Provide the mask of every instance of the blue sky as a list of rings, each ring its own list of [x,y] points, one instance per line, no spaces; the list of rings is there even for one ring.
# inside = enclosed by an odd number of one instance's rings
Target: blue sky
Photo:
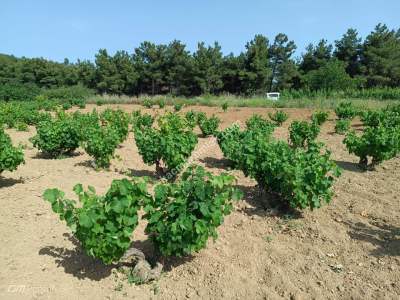
[[[227,54],[231,52],[237,54],[244,50],[245,43],[259,33],[266,35],[271,41],[278,32],[286,33],[298,46],[297,56],[304,51],[305,45],[325,37],[331,42],[338,38],[350,27],[355,27],[364,38],[378,22],[385,23],[391,28],[400,28],[400,0],[272,0],[268,1],[254,0],[241,1],[231,0],[149,0],[145,1],[125,0],[104,1],[84,0],[53,1],[47,0],[0,0],[0,53],[13,54],[17,56],[42,57],[62,61],[65,56],[74,62],[77,58],[92,59],[99,48],[105,48],[113,53],[117,50],[126,50],[131,53],[142,41],[146,40],[158,43],[167,43],[175,38],[185,43],[190,51],[195,50],[199,40],[210,44],[216,41],[220,42],[223,52]]]

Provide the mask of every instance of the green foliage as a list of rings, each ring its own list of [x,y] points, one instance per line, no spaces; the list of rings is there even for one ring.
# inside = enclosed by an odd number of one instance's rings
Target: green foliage
[[[309,123],[305,121],[293,121],[289,128],[289,137],[291,145],[296,148],[301,147],[305,148],[315,141],[320,131],[319,125],[314,122]]]
[[[129,122],[130,122],[128,114],[127,114],[123,111],[121,109],[115,110],[109,109],[107,109],[101,113],[100,118],[103,125],[106,125],[114,129],[118,136],[118,142],[121,143],[125,141],[128,135],[129,131]]]
[[[332,192],[331,188],[335,178],[341,174],[335,163],[330,158],[330,152],[321,153],[321,146],[314,143],[309,145],[308,149],[298,148],[291,148],[286,142],[270,142],[260,141],[255,151],[254,160],[248,160],[246,168],[250,176],[256,179],[261,189],[278,194],[280,202],[285,206],[302,209],[308,208],[312,209],[319,208],[323,202],[329,203],[332,197]]]
[[[316,111],[318,112],[313,113],[311,117],[312,122],[315,123],[320,126],[327,121],[329,115],[328,112],[320,111]]]
[[[146,164],[151,165],[155,164],[157,172],[161,175],[167,175],[174,178],[191,154],[197,143],[197,137],[194,133],[186,120],[178,115],[173,113],[168,113],[158,119],[158,128],[134,126],[135,140],[140,154]]]
[[[209,135],[213,135],[217,132],[220,122],[221,124],[221,121],[217,116],[213,115],[209,118],[204,114],[198,114],[198,125],[204,137],[211,136]]]
[[[82,142],[82,146],[88,154],[94,158],[94,162],[97,168],[109,168],[111,160],[114,156],[115,151],[119,144],[121,138],[118,132],[113,127],[109,126],[98,126],[87,127],[87,132],[86,139]]]
[[[159,107],[160,109],[164,108],[166,104],[164,100],[162,99],[161,98],[158,102]]]
[[[246,121],[246,126],[248,130],[255,131],[260,131],[264,133],[265,135],[269,136],[272,134],[276,127],[275,123],[271,123],[270,121],[266,120],[261,116],[256,114],[254,114],[247,120]]]
[[[43,198],[50,203],[54,212],[59,215],[61,220],[65,221],[81,244],[86,253],[90,256],[99,259],[106,264],[110,264],[118,261],[124,254],[131,244],[131,236],[138,223],[138,211],[140,208],[141,202],[148,198],[146,184],[143,182],[131,182],[126,179],[113,181],[109,190],[104,196],[97,196],[93,187],[89,187],[85,192],[81,184],[74,186],[74,191],[79,199],[79,205],[73,200],[66,199],[63,192],[57,189],[47,189],[44,193]]]
[[[19,123],[16,123],[15,127],[17,131],[28,131],[28,125],[26,123],[22,122],[17,122]]]
[[[278,111],[278,110],[273,113],[274,114],[270,113],[268,114],[270,119],[278,125],[276,126],[281,126],[288,118],[288,114],[287,114],[283,111]]]
[[[376,127],[380,125],[382,125],[386,127],[391,127],[400,126],[400,112],[396,111],[396,108],[388,108],[384,110],[372,110],[364,112],[361,116],[361,120],[365,126]]]
[[[395,124],[393,120],[396,120],[390,112],[386,114],[383,112],[378,114],[369,114],[366,122],[370,124],[364,129],[363,133],[360,137],[353,131],[347,134],[347,135],[343,142],[350,153],[354,154],[360,158],[360,165],[363,169],[368,167],[368,157],[372,157],[371,167],[373,168],[381,162],[395,157],[400,151],[400,124]]]
[[[400,80],[400,72],[399,65],[400,59],[398,55],[400,48],[399,29],[394,29],[390,30],[385,24],[378,24],[375,28],[366,38],[363,44],[362,51],[361,60],[364,70],[364,75],[367,87],[381,86],[398,87]]]
[[[84,114],[78,111],[74,112],[72,116],[77,127],[79,132],[79,139],[81,142],[86,140],[87,139],[89,135],[88,128],[94,127],[99,125],[100,119],[99,115],[96,110],[94,110],[90,113],[86,113]]]
[[[263,134],[259,131],[247,130],[241,132],[238,125],[233,125],[218,135],[218,142],[225,157],[233,161],[235,168],[242,170],[245,175],[253,178],[258,182],[259,188],[263,191],[268,191],[278,195],[280,203],[285,207],[298,208],[303,209],[308,207],[312,209],[320,207],[322,202],[330,202],[332,194],[331,189],[335,176],[339,176],[339,171],[335,164],[331,161],[329,151],[321,152],[321,145],[314,142],[308,143],[308,148],[294,148],[282,141],[274,141],[270,136]]]
[[[133,53],[117,51],[111,56],[106,49],[101,49],[96,53],[94,63],[86,60],[71,63],[67,59],[61,63],[51,61],[41,58],[19,58],[9,55],[0,54],[0,101],[31,100],[41,93],[49,95],[49,99],[57,99],[69,101],[73,99],[85,99],[95,90],[98,94],[117,95],[172,95],[187,96],[233,94],[238,95],[262,95],[269,91],[282,92],[282,98],[322,98],[400,99],[400,79],[399,62],[400,42],[398,28],[390,29],[385,24],[379,24],[363,41],[355,29],[350,28],[333,46],[324,38],[316,44],[309,44],[299,59],[295,59],[296,45],[285,33],[279,33],[270,41],[266,36],[258,35],[245,44],[245,50],[238,55],[224,55],[221,47],[216,41],[212,46],[201,42],[192,54],[182,42],[175,40],[165,44],[157,44],[146,41],[133,49]]]
[[[82,103],[85,99],[93,95],[94,93],[93,91],[81,85],[72,85],[74,86],[61,87],[49,89],[44,90],[41,94],[50,100],[60,100],[69,101],[73,105],[78,106],[78,103]]]
[[[150,100],[146,98],[146,99],[143,100],[142,105],[147,108],[152,108],[153,104]]]
[[[350,129],[351,121],[352,120],[346,119],[340,119],[336,121],[335,128],[335,132],[338,134],[345,134]]]
[[[150,114],[146,114],[146,113],[142,115],[140,111],[136,111],[132,113],[132,118],[131,116],[133,127],[139,128],[146,127],[150,127],[153,125],[154,121],[154,116],[153,118]]]
[[[217,141],[225,157],[231,161],[233,167],[240,169],[246,174],[248,173],[245,166],[248,160],[254,154],[254,150],[257,146],[258,138],[266,141],[270,140],[276,126],[276,125],[264,119],[259,115],[255,114],[246,121],[246,130],[241,131],[238,124],[234,124],[222,131],[217,133]]]
[[[352,119],[357,115],[357,111],[351,102],[342,102],[335,108],[335,112],[338,118],[341,119]]]
[[[227,102],[224,102],[221,107],[224,112],[227,112],[228,108],[229,107]]]
[[[24,163],[24,155],[21,147],[14,147],[10,138],[8,134],[4,132],[3,128],[0,126],[0,175],[4,170],[11,171],[15,171],[20,164]]]
[[[206,246],[209,237],[216,239],[218,235],[216,229],[224,222],[224,217],[231,212],[233,200],[237,200],[241,197],[241,193],[232,187],[234,181],[234,177],[224,173],[218,176],[214,176],[207,172],[201,167],[189,167],[187,171],[183,174],[180,182],[175,184],[161,184],[155,187],[155,197],[146,203],[145,210],[148,223],[146,230],[157,248],[163,256],[182,256],[189,255],[200,250]]]
[[[69,154],[78,148],[80,139],[79,128],[73,118],[63,113],[59,113],[56,118],[40,122],[36,127],[37,134],[30,139],[34,147],[51,157],[58,157],[63,154]]]
[[[198,118],[198,113],[192,110],[186,112],[185,117],[186,121],[187,121],[189,126],[192,128],[194,128],[196,126]]]
[[[4,83],[6,84],[0,84],[0,101],[30,101],[34,100],[35,97],[40,94],[40,89],[34,84],[9,83]]]
[[[178,112],[183,108],[183,104],[179,103],[175,103],[174,105],[174,109],[177,113]]]
[[[39,109],[42,109],[41,103],[25,102],[19,101],[21,102],[14,102],[0,103],[0,124],[5,124],[9,128],[14,128],[20,123],[24,123],[28,125],[35,125],[42,121],[51,119],[51,114],[39,111]]]
[[[238,167],[239,164],[242,158],[242,145],[243,145],[242,141],[244,137],[249,131],[244,131],[246,132],[241,131],[239,125],[234,124],[228,127],[223,131],[217,133],[217,141],[219,146],[221,150],[224,155],[224,157],[230,160],[234,167]]]
[[[356,86],[357,82],[346,73],[346,64],[336,59],[333,59],[326,62],[319,68],[315,70],[312,70],[304,76],[305,85],[312,90],[342,90],[354,88]]]
[[[62,109],[64,110],[68,110],[72,108],[72,105],[68,102],[64,102],[62,105]]]

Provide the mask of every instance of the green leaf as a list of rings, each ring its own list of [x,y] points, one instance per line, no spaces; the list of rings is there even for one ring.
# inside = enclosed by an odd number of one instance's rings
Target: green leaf
[[[84,212],[82,213],[78,216],[79,222],[80,225],[84,227],[89,228],[92,226],[92,222],[88,215]]]

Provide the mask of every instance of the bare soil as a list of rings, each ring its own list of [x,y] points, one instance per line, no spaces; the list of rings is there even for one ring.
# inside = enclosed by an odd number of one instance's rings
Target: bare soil
[[[138,286],[129,284],[120,272],[86,256],[64,223],[60,221],[41,197],[45,188],[56,187],[66,191],[67,195],[73,197],[72,188],[77,183],[94,186],[99,193],[105,192],[113,179],[124,178],[126,174],[155,177],[155,167],[145,165],[139,155],[132,136],[116,151],[122,160],[114,160],[110,171],[95,171],[91,166],[89,157],[81,148],[71,157],[53,160],[42,158],[28,140],[35,132],[34,127],[27,132],[8,131],[15,144],[26,144],[25,157],[27,163],[14,172],[4,172],[0,178],[0,299],[250,299],[400,299],[400,158],[385,162],[374,171],[362,172],[357,168],[357,157],[350,155],[342,143],[343,136],[333,134],[335,114],[331,113],[329,121],[323,126],[320,138],[332,150],[334,159],[344,171],[334,187],[335,197],[331,203],[315,211],[306,211],[296,216],[286,216],[272,209],[266,209],[258,198],[254,181],[245,177],[240,171],[231,171],[238,179],[238,185],[245,193],[244,199],[237,204],[234,211],[219,229],[219,239],[215,242],[210,240],[206,249],[186,259],[169,259],[160,281]],[[212,138],[200,138],[191,160],[215,173],[226,171],[227,167],[216,141]],[[234,122],[242,123],[255,112],[264,115],[272,109],[260,108],[231,108],[224,114],[220,108],[204,107],[184,108],[201,110],[209,114],[216,113],[223,121],[222,128]],[[292,119],[308,119],[313,111],[305,109],[286,109],[291,119],[275,132],[277,137],[287,140],[287,127]],[[146,224],[141,222],[133,237],[136,247],[142,249],[150,258],[154,250],[143,231]],[[96,106],[90,105],[86,110],[120,107],[127,111],[141,109],[154,113],[158,111],[131,105]],[[355,120],[352,128],[359,129],[361,124]]]

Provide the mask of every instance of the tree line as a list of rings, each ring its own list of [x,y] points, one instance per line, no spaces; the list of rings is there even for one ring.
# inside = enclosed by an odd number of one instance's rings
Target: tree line
[[[245,50],[238,55],[223,55],[220,45],[216,42],[210,46],[200,41],[194,53],[189,52],[181,41],[175,40],[167,44],[157,44],[145,41],[131,53],[124,51],[118,51],[112,56],[105,49],[99,49],[94,61],[82,60],[72,63],[65,59],[63,63],[56,62],[41,58],[18,58],[8,55],[0,54],[0,85],[29,85],[39,88],[51,88],[82,85],[103,94],[131,95],[148,94],[166,94],[192,96],[203,94],[215,94],[228,93],[242,95],[264,94],[269,91],[279,91],[305,89],[310,91],[356,89],[378,87],[400,87],[400,29],[389,29],[385,24],[378,24],[370,34],[363,40],[355,29],[348,29],[346,33],[331,45],[325,38],[314,44],[308,45],[301,57],[295,58],[294,54],[297,46],[286,34],[280,33],[271,41],[263,35],[257,35],[245,45]]]

